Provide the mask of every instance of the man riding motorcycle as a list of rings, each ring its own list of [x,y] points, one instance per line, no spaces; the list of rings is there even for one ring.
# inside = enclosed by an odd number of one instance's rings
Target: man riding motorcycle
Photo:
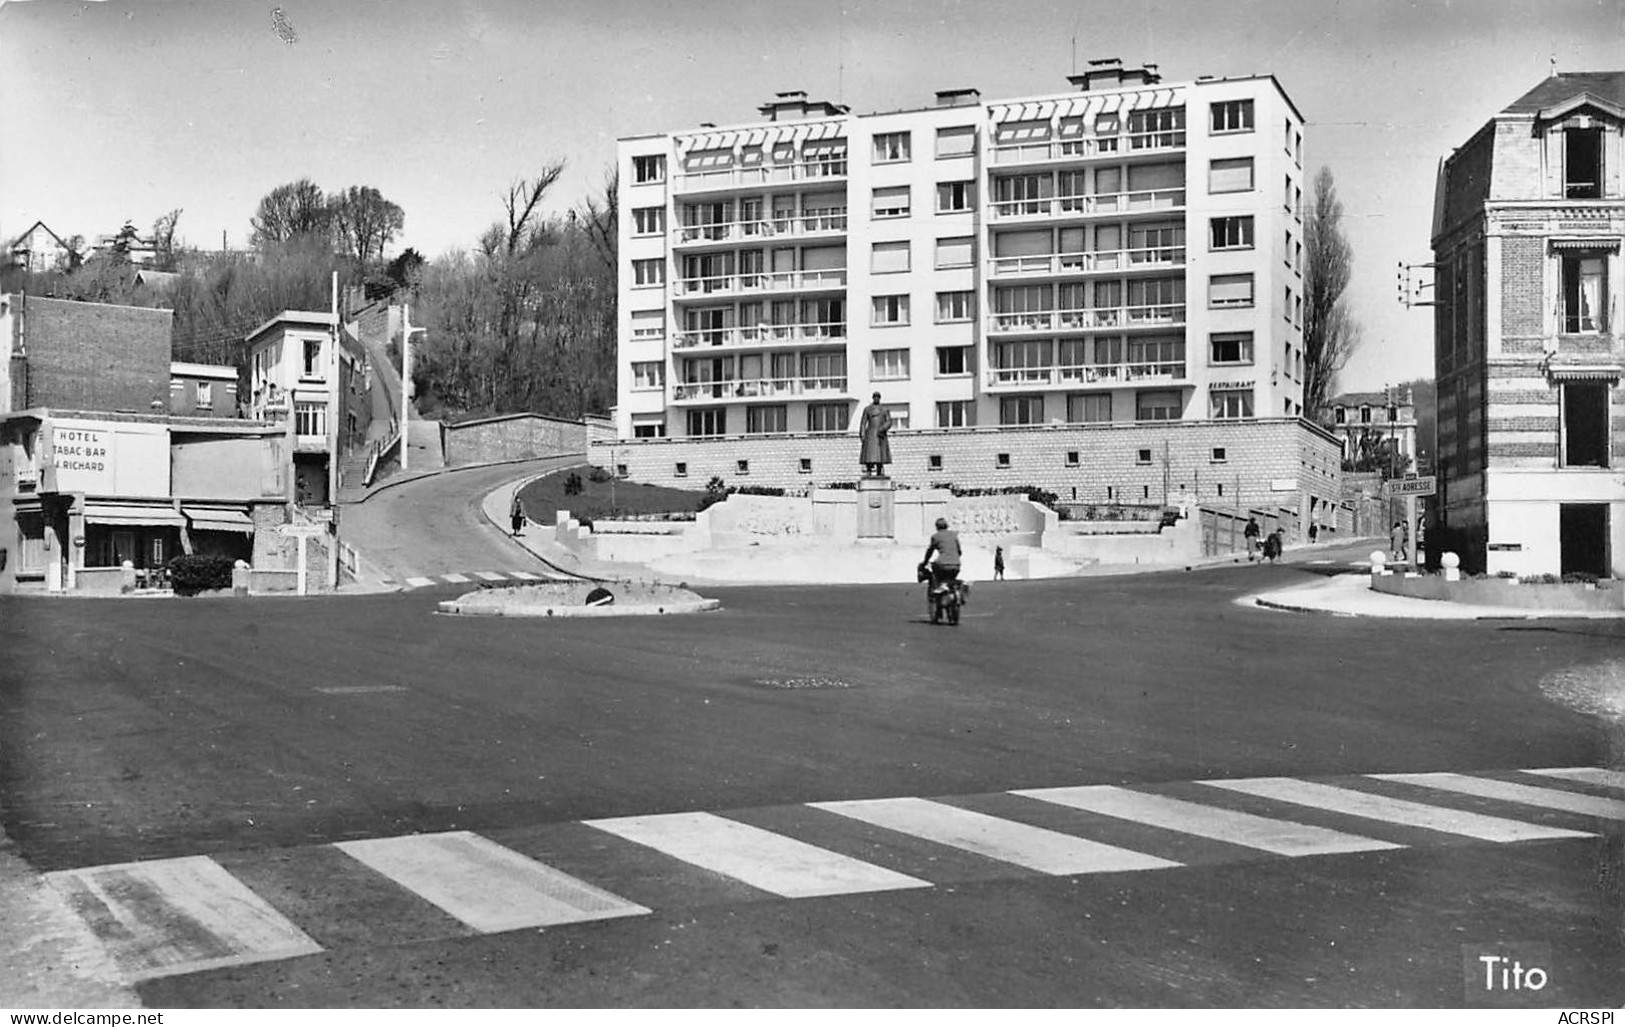
[[[953,586],[958,580],[962,559],[961,548],[957,532],[950,530],[948,519],[939,517],[936,521],[936,530],[931,537],[921,565],[929,566],[932,574],[932,594],[938,593],[944,589]],[[937,559],[932,563],[933,553]]]

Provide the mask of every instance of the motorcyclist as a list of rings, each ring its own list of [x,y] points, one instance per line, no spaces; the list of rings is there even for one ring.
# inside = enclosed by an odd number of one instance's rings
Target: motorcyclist
[[[958,580],[962,559],[958,533],[950,529],[948,519],[939,517],[936,521],[936,530],[930,538],[922,563],[931,567],[933,584],[932,593],[936,594]],[[932,562],[933,553],[937,559]]]

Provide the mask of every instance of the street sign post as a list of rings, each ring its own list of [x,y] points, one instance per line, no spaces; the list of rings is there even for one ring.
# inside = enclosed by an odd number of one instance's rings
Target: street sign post
[[[1386,484],[1388,495],[1392,497],[1403,496],[1431,496],[1436,494],[1436,476],[1407,476],[1406,478],[1389,480]]]

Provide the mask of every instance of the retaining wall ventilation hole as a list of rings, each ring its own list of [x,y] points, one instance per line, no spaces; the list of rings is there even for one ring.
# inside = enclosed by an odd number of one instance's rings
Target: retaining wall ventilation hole
[[[761,679],[750,682],[757,687],[788,690],[827,689],[844,689],[853,687],[851,683],[832,678],[818,677],[800,677],[780,679]]]

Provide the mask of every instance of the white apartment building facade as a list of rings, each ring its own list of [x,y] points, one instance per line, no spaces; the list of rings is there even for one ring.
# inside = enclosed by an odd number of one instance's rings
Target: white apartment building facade
[[[859,116],[788,93],[761,108],[766,123],[632,138],[620,143],[620,335],[617,430],[622,439],[846,432],[872,392],[879,391],[900,427],[1020,426],[1297,416],[1302,410],[1302,118],[1271,76],[1163,84],[1153,70],[1108,65],[1073,77],[1074,93],[983,103],[972,90],[941,94],[932,108]]]

